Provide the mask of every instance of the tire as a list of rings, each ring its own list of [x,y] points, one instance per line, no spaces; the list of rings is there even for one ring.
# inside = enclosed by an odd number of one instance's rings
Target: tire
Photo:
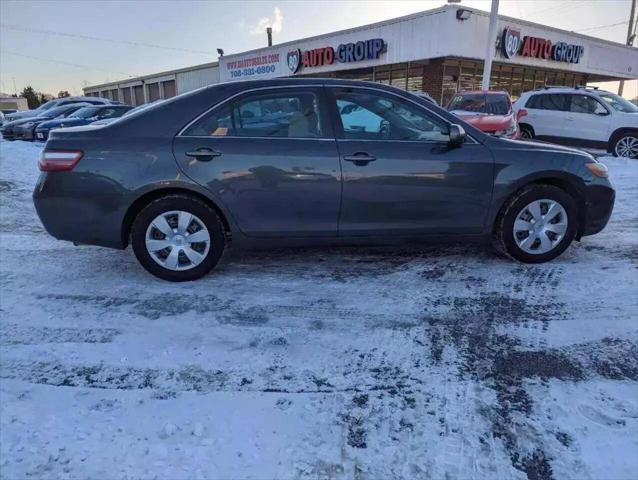
[[[217,265],[223,254],[226,246],[226,237],[222,221],[211,207],[197,198],[184,194],[171,194],[152,201],[139,212],[132,224],[131,233],[133,251],[140,264],[150,273],[162,279],[175,282],[195,280],[205,275]],[[194,238],[197,233],[197,242],[189,242],[189,237]]]
[[[627,132],[616,136],[612,141],[612,144],[610,150],[613,155],[617,157],[622,157],[634,159],[638,159],[638,132]]]
[[[534,184],[523,188],[506,201],[497,218],[494,231],[494,246],[500,253],[524,263],[541,263],[553,260],[565,251],[573,240],[577,232],[578,222],[579,217],[577,204],[573,197],[563,190],[554,186],[539,184]],[[541,205],[536,216],[532,215],[533,208],[529,209],[532,205]],[[547,222],[544,215],[549,212],[552,216]],[[546,211],[549,206],[553,206],[551,212]],[[564,229],[564,233],[560,234],[556,233]],[[538,215],[542,220],[535,220]],[[558,205],[562,210],[558,209],[554,204]],[[529,233],[528,227],[534,233]],[[545,249],[549,244],[550,250]]]
[[[528,125],[521,125],[520,128],[520,138],[526,140],[532,140],[534,137],[534,131],[532,127]]]

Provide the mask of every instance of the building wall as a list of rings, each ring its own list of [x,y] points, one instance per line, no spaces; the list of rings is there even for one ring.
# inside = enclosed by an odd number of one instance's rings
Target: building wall
[[[179,94],[212,84],[219,83],[219,66],[208,68],[181,72],[176,75],[177,91]]]
[[[29,110],[27,99],[22,97],[2,97],[0,100],[0,109],[16,109],[22,111]]]
[[[324,74],[329,72],[445,57],[451,57],[483,60],[486,52],[489,15],[483,12],[458,6],[446,6],[437,9],[383,22],[256,50],[235,55],[228,55],[220,58],[220,80],[226,81],[287,76],[298,74]],[[493,39],[497,61],[517,65],[584,73],[606,77],[610,79],[625,78],[637,78],[636,49],[614,43],[507,17],[499,17],[497,32],[499,37]],[[563,42],[584,46],[583,55],[578,64],[519,56],[507,59],[496,46],[504,28],[517,29],[522,36],[531,36],[549,39],[554,43]],[[335,63],[309,68],[301,68],[294,74],[287,65],[288,54],[299,49],[305,51],[331,46],[335,51],[339,45],[367,40],[380,37],[387,43],[387,50],[376,59],[369,59],[353,63]],[[456,15],[459,8],[470,11],[469,17],[465,20],[458,20]]]

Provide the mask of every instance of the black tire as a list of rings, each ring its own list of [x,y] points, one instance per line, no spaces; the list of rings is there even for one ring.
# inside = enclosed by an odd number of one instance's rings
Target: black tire
[[[226,245],[226,237],[223,224],[214,209],[201,200],[186,194],[170,194],[155,200],[151,202],[140,211],[133,222],[131,230],[132,246],[136,257],[142,266],[150,273],[162,279],[175,282],[195,280],[205,275],[216,266],[223,255]],[[173,270],[163,267],[152,258],[146,247],[146,232],[151,222],[162,213],[169,212],[178,210],[190,213],[202,220],[210,235],[210,244],[208,252],[201,263],[187,270]]]
[[[562,254],[572,242],[577,232],[579,218],[578,207],[574,198],[562,189],[551,185],[533,184],[520,190],[507,200],[496,220],[494,231],[494,247],[501,253],[509,257],[524,263],[543,263],[552,260]],[[545,253],[534,254],[526,252],[517,245],[514,236],[514,223],[518,214],[534,200],[549,199],[557,202],[564,208],[567,215],[567,229],[562,239],[553,249]]]
[[[617,145],[622,141],[626,141],[638,143],[638,132],[631,131],[627,131],[624,133],[616,134],[610,142],[608,151],[618,158],[620,155],[617,150]],[[622,158],[630,158],[634,159],[638,158],[637,155],[630,156]]]
[[[528,125],[520,125],[520,129],[521,139],[528,140],[532,140],[534,137],[534,131],[532,127]]]

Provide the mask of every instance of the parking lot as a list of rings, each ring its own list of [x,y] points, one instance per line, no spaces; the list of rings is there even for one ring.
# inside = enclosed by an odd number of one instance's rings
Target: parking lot
[[[0,309],[0,441],[2,478],[407,478],[493,479],[638,478],[638,161],[605,157],[618,198],[610,224],[601,234],[583,239],[551,264],[523,265],[499,257],[488,247],[460,245],[394,249],[312,249],[231,255],[220,268],[196,283],[171,284],[152,277],[138,265],[131,252],[70,245],[46,235],[30,202],[40,147],[31,143],[0,141]]]

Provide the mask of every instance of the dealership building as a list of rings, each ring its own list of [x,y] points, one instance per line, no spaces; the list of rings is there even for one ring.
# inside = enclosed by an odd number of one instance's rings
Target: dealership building
[[[505,16],[498,16],[497,36],[488,40],[489,14],[483,11],[454,5],[447,5],[439,8],[359,27],[220,57],[219,61],[85,88],[85,94],[105,97],[136,105],[186,92],[205,85],[232,81],[296,76],[305,77],[325,77],[364,80],[387,84],[411,91],[424,91],[444,105],[457,90],[481,89],[483,64],[488,41],[494,45],[494,57],[489,88],[508,91],[515,99],[523,92],[549,85],[576,86],[599,82],[638,78],[638,49],[620,44]]]

